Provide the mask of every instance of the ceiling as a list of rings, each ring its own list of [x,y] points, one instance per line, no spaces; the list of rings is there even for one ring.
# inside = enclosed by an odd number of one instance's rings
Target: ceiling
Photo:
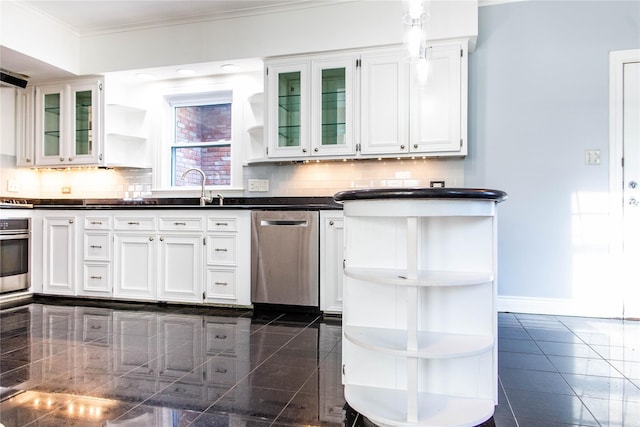
[[[149,28],[174,24],[204,21],[234,17],[269,13],[276,11],[315,6],[319,4],[345,0],[135,0],[131,1],[117,0],[20,0],[24,5],[77,33],[79,37],[134,29]],[[41,81],[73,77],[70,73],[7,48],[0,45],[0,68],[26,77],[30,80]],[[207,64],[193,64],[189,66],[196,75],[222,73],[221,62]],[[167,67],[160,69],[134,70],[152,73],[162,78],[176,77],[176,67]],[[257,60],[247,60],[239,64],[242,71],[251,70],[261,66],[261,62]]]
[[[132,1],[116,0],[91,0],[87,1],[69,0],[23,0],[24,3],[66,26],[81,36],[92,34],[164,25],[183,22],[191,22],[225,18],[226,17],[266,13],[285,8],[304,7],[322,2],[318,0],[136,0]]]

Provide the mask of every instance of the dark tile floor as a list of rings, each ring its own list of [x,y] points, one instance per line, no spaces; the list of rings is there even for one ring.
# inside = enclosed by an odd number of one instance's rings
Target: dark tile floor
[[[341,320],[303,313],[259,312],[242,310],[119,304],[108,307],[78,305],[62,300],[44,303],[39,302],[0,311],[0,423],[6,427],[23,426],[287,426],[310,425],[316,426],[371,425],[346,408],[340,380],[341,348]],[[640,426],[640,322],[500,313],[499,318],[499,361],[500,395],[494,418],[497,426]]]

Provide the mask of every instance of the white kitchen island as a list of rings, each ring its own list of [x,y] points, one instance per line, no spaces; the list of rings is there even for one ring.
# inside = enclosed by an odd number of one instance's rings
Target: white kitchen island
[[[496,204],[506,199],[506,193],[497,190],[438,188],[403,188],[342,191],[333,197],[344,205],[344,236],[343,358],[342,377],[347,403],[378,425],[477,426],[492,418],[497,399],[497,317],[495,305],[496,285]]]

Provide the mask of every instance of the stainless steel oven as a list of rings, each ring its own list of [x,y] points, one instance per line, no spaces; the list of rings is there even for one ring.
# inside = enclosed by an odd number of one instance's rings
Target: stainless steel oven
[[[30,251],[31,247],[30,236],[31,224],[29,218],[7,218],[5,219],[0,219],[0,293],[11,292],[28,289],[30,285]]]

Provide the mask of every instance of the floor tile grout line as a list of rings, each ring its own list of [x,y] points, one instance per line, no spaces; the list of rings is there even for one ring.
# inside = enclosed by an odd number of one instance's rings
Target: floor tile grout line
[[[283,344],[275,351],[265,359],[259,363],[256,367],[252,369],[243,377],[236,381],[236,383],[209,405],[205,410],[201,411],[201,414],[189,423],[187,427],[195,422],[218,402],[226,396],[236,388],[238,384],[239,384],[246,379],[255,371],[262,366],[278,352],[286,346],[290,342],[298,336],[312,323],[316,321],[319,317],[318,315],[313,321],[308,324],[302,329],[295,334],[292,335],[290,339]],[[284,316],[284,312],[281,315],[274,319],[270,321],[254,332],[258,332],[265,327],[280,319]],[[274,418],[274,422],[279,415]]]
[[[506,400],[507,400],[507,404],[509,408],[509,410],[512,416],[515,423],[516,423],[516,427],[520,427],[516,416],[510,400],[507,393],[505,388],[499,376],[498,377],[498,382],[499,386],[502,390]],[[495,412],[494,415],[495,417]]]

